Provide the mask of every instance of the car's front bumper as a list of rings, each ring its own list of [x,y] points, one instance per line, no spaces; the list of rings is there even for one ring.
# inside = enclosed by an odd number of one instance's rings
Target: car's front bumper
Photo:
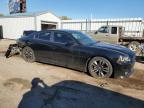
[[[114,77],[117,78],[125,78],[130,76],[134,71],[134,69],[135,61],[131,62],[133,63],[123,64],[116,64],[115,68],[114,69]]]

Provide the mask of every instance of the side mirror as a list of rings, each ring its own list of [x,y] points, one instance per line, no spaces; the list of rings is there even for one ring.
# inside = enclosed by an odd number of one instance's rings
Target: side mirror
[[[98,31],[96,31],[95,34],[98,34]]]

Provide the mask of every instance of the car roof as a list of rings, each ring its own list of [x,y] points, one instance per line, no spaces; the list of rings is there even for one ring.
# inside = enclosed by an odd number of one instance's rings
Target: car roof
[[[70,33],[75,32],[79,32],[77,30],[73,30],[61,29],[50,29],[48,30],[41,30],[44,31],[52,31],[65,32]]]

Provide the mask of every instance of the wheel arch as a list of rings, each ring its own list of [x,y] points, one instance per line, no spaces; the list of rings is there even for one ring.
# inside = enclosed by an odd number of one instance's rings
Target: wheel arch
[[[83,71],[87,73],[88,71],[88,67],[89,63],[93,58],[97,57],[101,57],[106,58],[111,64],[114,72],[114,67],[113,69],[114,66],[112,61],[109,57],[101,55],[96,55],[88,58],[86,63],[85,66],[85,71]],[[114,74],[114,73],[113,72],[113,74]]]

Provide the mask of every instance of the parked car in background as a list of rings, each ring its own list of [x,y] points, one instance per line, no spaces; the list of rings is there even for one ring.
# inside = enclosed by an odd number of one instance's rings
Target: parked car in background
[[[116,44],[120,44],[126,46],[131,50],[135,52],[137,56],[141,55],[142,54],[141,49],[141,45],[143,45],[144,43],[144,33],[142,32],[143,33],[137,32],[139,33],[134,33],[134,35],[130,36],[126,35],[125,32],[125,28],[121,26],[109,25],[105,25],[107,26],[103,26],[98,29],[93,36],[94,39],[105,42]]]
[[[89,72],[93,77],[98,78],[120,77],[123,78],[123,77],[127,77],[132,74],[134,65],[135,63],[135,54],[130,50],[122,46],[105,43],[93,40],[93,39],[86,35],[81,32],[72,30],[47,30],[43,31],[35,32],[27,36],[24,36],[19,39],[18,39],[17,43],[19,48],[21,49],[22,55],[25,61],[29,62],[33,62],[37,61],[56,65],[78,70],[80,71]]]

